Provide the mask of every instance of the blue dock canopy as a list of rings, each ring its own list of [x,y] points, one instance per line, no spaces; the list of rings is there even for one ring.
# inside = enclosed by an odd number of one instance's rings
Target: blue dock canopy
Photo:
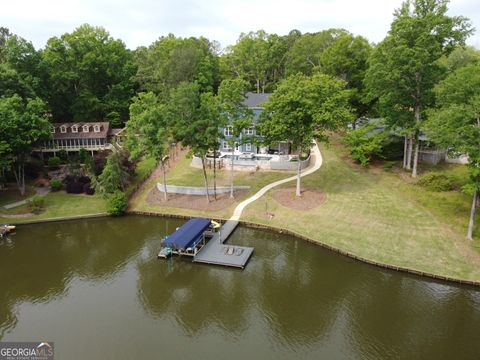
[[[175,232],[163,241],[164,246],[172,247],[176,249],[184,250],[195,245],[201,238],[204,232],[211,225],[211,220],[203,218],[195,218],[190,220],[183,225]]]

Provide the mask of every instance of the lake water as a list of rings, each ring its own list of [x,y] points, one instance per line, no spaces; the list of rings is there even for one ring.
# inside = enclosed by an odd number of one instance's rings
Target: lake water
[[[244,271],[198,264],[176,258],[171,261],[156,260],[162,236],[172,232],[184,221],[132,216],[116,219],[110,218],[21,226],[10,242],[2,240],[0,246],[0,340],[5,341],[51,341],[55,343],[56,359],[392,359],[480,359],[480,291],[474,288],[443,283],[384,270],[357,262],[288,236],[240,227],[230,238],[231,243],[255,247],[255,253]]]

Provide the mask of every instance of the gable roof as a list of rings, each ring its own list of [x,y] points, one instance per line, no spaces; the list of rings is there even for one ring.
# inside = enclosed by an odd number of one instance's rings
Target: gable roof
[[[263,108],[263,103],[265,103],[272,94],[270,93],[259,93],[247,92],[246,94],[246,98],[244,102],[245,105],[251,108]]]
[[[52,134],[54,139],[73,139],[96,138],[106,138],[109,132],[109,122],[72,122],[68,123],[53,123],[52,125],[55,129],[55,133]],[[71,128],[74,124],[78,126],[78,132],[73,133]],[[94,132],[93,126],[98,125],[100,126],[100,132]],[[83,132],[83,125],[89,125],[89,132]],[[61,133],[60,129],[61,126],[66,126],[66,133]]]

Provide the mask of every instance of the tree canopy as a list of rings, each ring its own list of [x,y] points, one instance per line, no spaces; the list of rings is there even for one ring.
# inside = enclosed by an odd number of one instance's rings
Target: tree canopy
[[[54,120],[61,121],[72,119],[78,121],[85,121],[109,118],[114,120],[114,126],[127,120],[130,101],[134,94],[134,86],[132,78],[136,72],[132,54],[121,40],[113,39],[105,29],[88,25],[82,25],[70,33],[66,33],[59,37],[54,37],[48,40],[43,56],[48,72],[48,93],[47,98],[51,108]]]

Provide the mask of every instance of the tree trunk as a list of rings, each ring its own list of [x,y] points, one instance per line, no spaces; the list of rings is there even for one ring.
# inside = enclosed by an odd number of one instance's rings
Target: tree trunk
[[[411,170],[412,158],[413,149],[413,145],[412,138],[409,137],[407,140],[408,144],[407,164],[406,168],[407,170]]]
[[[205,165],[205,158],[206,157],[202,156],[202,165],[204,178],[204,182],[206,191],[207,203],[211,202],[210,201],[209,193],[208,188],[208,183],[206,170]]]
[[[234,150],[235,144],[233,141],[232,145],[231,162],[230,185],[231,188],[230,191],[230,198],[234,198],[233,182],[234,172]]]
[[[167,192],[166,175],[165,167],[163,162],[162,160],[161,164],[163,176],[164,193],[164,197],[165,201],[168,201]]]
[[[476,190],[473,196],[473,197],[473,198],[469,221],[467,237],[468,240],[473,240],[473,231],[474,221],[476,210],[478,198],[478,194]]]
[[[419,145],[418,136],[416,136],[415,139],[415,149],[413,163],[412,177],[415,178],[417,177],[418,157],[419,153]]]
[[[301,182],[300,184],[301,178],[301,161],[300,156],[301,158],[301,152],[298,157],[297,172],[297,178],[296,191],[296,195],[297,197],[301,197]]]
[[[404,137],[404,147],[403,164],[403,165],[404,170],[407,166],[407,162],[408,144],[408,139],[406,135]]]
[[[260,93],[260,79],[258,78],[257,77],[256,82],[257,94]]]
[[[213,163],[214,166],[213,171],[213,182],[214,198],[215,202],[217,200],[216,193],[216,150],[214,150],[214,154]]]
[[[18,169],[14,166],[13,167],[13,171],[18,189],[19,189],[21,196],[25,196],[25,183],[24,168],[24,164],[19,162],[17,165]]]

